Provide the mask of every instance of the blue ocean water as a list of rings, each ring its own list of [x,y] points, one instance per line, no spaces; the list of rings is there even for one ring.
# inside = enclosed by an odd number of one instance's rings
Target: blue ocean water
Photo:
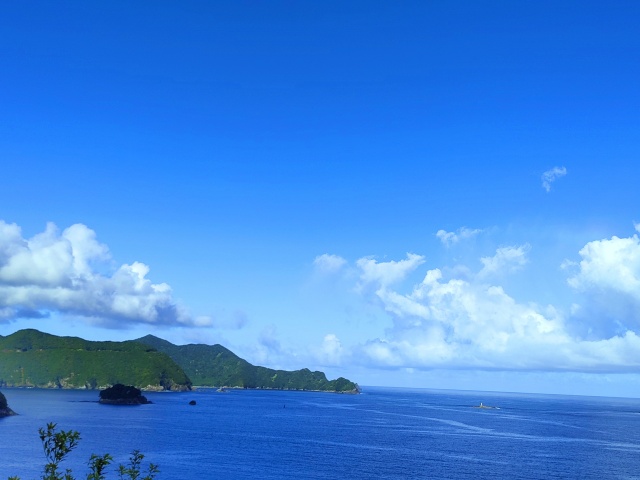
[[[325,393],[239,390],[222,393],[205,389],[187,393],[149,393],[152,405],[125,407],[98,405],[96,391],[34,390],[6,389],[2,391],[19,416],[0,419],[0,480],[16,474],[24,480],[39,478],[44,459],[37,429],[49,422],[56,422],[61,429],[81,431],[82,440],[66,464],[80,478],[86,477],[86,463],[91,453],[111,453],[118,463],[125,463],[131,450],[138,449],[161,468],[159,479],[283,479],[342,479],[346,478],[387,479],[423,478],[438,479],[640,479],[640,400],[633,399],[372,388],[365,388],[362,395],[342,395]],[[480,402],[500,409],[477,409]]]

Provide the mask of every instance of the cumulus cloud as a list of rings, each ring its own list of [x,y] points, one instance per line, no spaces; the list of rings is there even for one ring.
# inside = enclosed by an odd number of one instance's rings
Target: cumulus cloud
[[[426,260],[424,257],[416,254],[408,253],[406,259],[398,261],[379,262],[372,258],[368,257],[357,260],[356,264],[360,271],[360,288],[369,284],[378,284],[385,287],[401,281],[405,279],[407,275],[413,271]]]
[[[316,358],[324,365],[340,365],[345,354],[345,350],[336,334],[326,334],[319,349],[316,353]]]
[[[43,232],[28,239],[23,238],[20,227],[0,221],[0,321],[6,322],[17,318],[47,316],[51,311],[88,318],[93,322],[113,326],[125,326],[130,323],[145,323],[161,325],[207,325],[209,321],[208,317],[193,318],[173,298],[170,286],[165,283],[152,283],[147,277],[150,267],[140,262],[122,265],[109,275],[99,273],[95,267],[102,266],[111,258],[107,246],[98,242],[95,232],[82,224],[75,224],[60,232],[54,224],[49,223]]]
[[[384,275],[373,275],[366,269],[379,264],[367,259],[357,262],[363,276],[367,276],[373,288],[359,291],[363,295],[373,296],[389,316],[391,323],[383,335],[360,344],[350,354],[351,361],[388,368],[470,368],[479,369],[610,372],[633,371],[640,366],[640,242],[636,235],[629,238],[612,238],[588,243],[580,252],[581,262],[566,262],[565,268],[577,270],[568,280],[570,287],[586,296],[566,311],[553,305],[518,300],[496,281],[505,275],[523,268],[528,262],[529,245],[503,247],[496,250],[495,255],[480,258],[483,267],[475,273],[468,271],[463,276],[453,269],[432,268],[427,270],[422,281],[406,291]],[[411,267],[416,268],[424,263],[424,258],[417,255]],[[397,267],[398,262],[383,262]],[[594,306],[594,298],[600,301]],[[603,325],[616,326],[607,329]]]
[[[586,336],[622,334],[629,329],[640,329],[640,241],[636,234],[627,238],[613,237],[606,239],[589,242],[579,252],[581,259],[577,266],[577,272],[567,280],[570,286],[584,295],[583,304],[579,310],[579,318],[583,327],[588,326],[580,331]]]
[[[462,240],[471,238],[477,235],[483,231],[480,229],[470,229],[466,227],[461,227],[455,232],[448,232],[442,229],[437,231],[436,236],[447,248],[457,243]]]
[[[547,191],[545,192],[550,192],[551,188],[551,184],[559,178],[564,177],[567,173],[567,169],[564,167],[553,167],[553,168],[544,172],[541,177],[542,181],[542,187]]]
[[[457,279],[445,280],[439,268],[428,271],[423,280],[408,295],[384,289],[377,292],[386,309],[393,316],[394,324],[385,341],[370,342],[364,349],[377,363],[387,358],[392,364],[416,367],[437,366],[500,368],[509,369],[537,361],[531,355],[520,357],[523,346],[546,347],[535,352],[539,362],[547,357],[539,357],[543,350],[567,341],[562,329],[562,317],[551,307],[543,307],[533,304],[520,304],[507,294],[502,287]]]
[[[399,360],[408,354],[418,361],[418,365],[451,363],[457,365],[469,362],[475,355],[483,366],[493,365],[491,358],[504,351],[518,338],[531,340],[544,337],[547,342],[554,332],[560,330],[557,312],[550,310],[545,311],[535,305],[520,305],[500,287],[473,280],[453,278],[444,281],[441,269],[428,270],[422,282],[414,287],[410,293],[404,294],[381,286],[376,292],[384,307],[393,316],[394,326],[386,342],[373,342],[365,349],[379,357]],[[502,264],[502,259],[510,256],[499,250],[490,265]]]
[[[510,246],[498,248],[495,255],[491,257],[482,257],[480,260],[483,265],[482,270],[477,274],[481,277],[486,277],[500,275],[507,273],[512,273],[523,268],[528,262],[527,254],[530,249],[530,244],[526,244],[519,246]]]
[[[334,273],[340,270],[347,262],[345,259],[337,255],[329,254],[323,254],[315,258],[313,263],[315,268],[320,272],[329,274]]]
[[[588,242],[579,252],[582,259],[579,263],[579,272],[568,280],[569,285],[577,289],[590,290],[606,290],[619,291],[640,301],[640,242],[637,235],[627,238],[619,238],[615,236],[609,239]]]

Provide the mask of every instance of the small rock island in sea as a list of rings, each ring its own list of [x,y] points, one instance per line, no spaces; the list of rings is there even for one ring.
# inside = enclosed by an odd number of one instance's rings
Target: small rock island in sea
[[[9,408],[7,401],[5,396],[0,392],[0,417],[2,417],[16,415],[16,413]]]
[[[126,386],[122,384],[116,384],[99,392],[100,399],[98,403],[116,405],[139,405],[152,403],[143,396],[141,390],[133,386]]]

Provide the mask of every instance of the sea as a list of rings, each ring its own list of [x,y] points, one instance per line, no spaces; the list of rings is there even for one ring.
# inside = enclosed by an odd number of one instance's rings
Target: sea
[[[144,453],[143,466],[150,462],[159,465],[158,479],[582,479],[640,479],[640,399],[364,387],[360,396],[314,392],[202,389],[181,393],[147,393],[153,404],[138,406],[112,406],[97,404],[97,391],[2,389],[11,407],[20,415],[0,419],[0,480],[16,474],[23,480],[40,479],[45,459],[37,430],[53,421],[59,429],[80,431],[81,441],[61,466],[72,470],[77,479],[86,478],[89,455],[110,453],[116,461],[106,478],[117,478],[115,464],[126,463],[132,450]]]

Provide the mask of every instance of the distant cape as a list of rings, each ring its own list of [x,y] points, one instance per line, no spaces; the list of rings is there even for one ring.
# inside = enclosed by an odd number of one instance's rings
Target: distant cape
[[[345,378],[341,377],[334,380],[328,380],[323,372],[310,370],[305,368],[293,371],[277,370],[253,365],[248,362],[221,345],[193,344],[178,346],[152,335],[148,335],[136,340],[168,355],[181,366],[194,384],[200,386],[263,389],[324,391],[342,393],[359,393],[359,388],[357,384]]]

